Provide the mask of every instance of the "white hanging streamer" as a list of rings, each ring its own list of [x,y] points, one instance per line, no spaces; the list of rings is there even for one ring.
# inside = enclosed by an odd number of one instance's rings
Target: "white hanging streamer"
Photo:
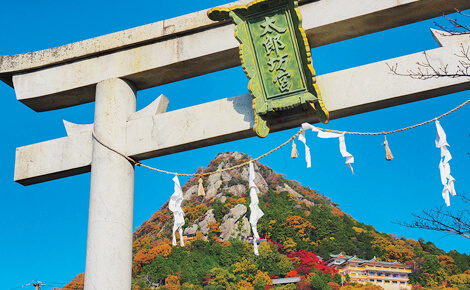
[[[257,221],[265,214],[261,210],[258,205],[259,204],[258,193],[260,192],[259,189],[254,182],[255,178],[255,173],[253,164],[250,160],[249,167],[249,178],[250,196],[251,200],[250,207],[251,212],[249,220],[252,228],[253,234],[254,255],[259,255],[257,241],[260,237],[257,231]]]
[[[175,246],[177,245],[176,236],[176,230],[179,230],[180,238],[180,244],[182,247],[184,246],[182,226],[185,224],[184,217],[184,213],[181,207],[181,204],[183,200],[183,194],[178,177],[176,175],[173,179],[174,183],[174,194],[170,197],[169,206],[170,211],[172,211],[174,215],[173,236],[172,244]]]
[[[454,184],[455,179],[450,175],[450,167],[449,162],[452,158],[451,154],[447,148],[449,145],[446,140],[446,136],[445,132],[440,124],[440,122],[436,119],[436,139],[435,143],[437,148],[440,148],[441,156],[439,166],[440,171],[441,181],[444,186],[442,193],[444,199],[447,206],[450,206],[450,198],[449,193],[455,196],[456,194]]]
[[[317,137],[322,138],[338,138],[339,140],[340,151],[342,156],[346,158],[345,164],[351,169],[352,174],[354,174],[353,168],[351,164],[354,163],[354,159],[353,155],[346,151],[346,147],[344,133],[341,134],[337,133],[327,132],[323,131],[308,123],[303,123],[302,126],[303,131],[301,133],[298,138],[302,142],[303,142],[305,146],[305,156],[307,164],[307,168],[311,168],[311,158],[310,149],[306,143],[306,138],[305,134],[306,130],[311,129],[312,131],[317,133]]]

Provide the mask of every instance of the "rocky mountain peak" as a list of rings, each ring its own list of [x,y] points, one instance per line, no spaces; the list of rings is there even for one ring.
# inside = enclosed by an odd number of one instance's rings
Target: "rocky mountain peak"
[[[227,241],[232,237],[245,238],[251,235],[251,230],[248,219],[250,214],[249,203],[248,165],[221,172],[217,172],[249,161],[251,157],[243,153],[237,152],[220,153],[207,166],[199,168],[196,173],[216,172],[202,177],[205,196],[198,196],[199,177],[191,177],[182,187],[184,195],[183,208],[186,220],[184,228],[184,235],[193,236],[198,232],[202,233],[206,239],[211,231],[216,231],[221,240]],[[303,208],[307,212],[318,202],[325,202],[326,198],[318,194],[314,191],[301,186],[298,182],[291,181],[278,174],[268,167],[258,162],[254,162],[255,175],[255,182],[260,190],[260,203],[264,201],[264,206],[269,206],[269,195],[285,193],[297,209]],[[169,238],[172,224],[171,212],[167,208],[167,202],[149,221],[145,222],[135,233],[137,238],[142,234],[150,235],[154,238]]]

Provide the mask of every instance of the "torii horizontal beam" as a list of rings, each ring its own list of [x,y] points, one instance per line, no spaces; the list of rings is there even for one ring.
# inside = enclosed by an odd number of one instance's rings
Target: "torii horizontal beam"
[[[121,152],[134,158],[141,160],[254,136],[253,127],[254,122],[251,95],[246,94],[159,114],[132,119],[127,122],[127,144],[128,152]],[[401,69],[414,68],[417,62],[425,60],[422,52],[410,55],[353,68],[316,77],[317,82],[324,97],[324,102],[329,111],[331,120],[339,118],[470,89],[470,81],[466,78],[439,78],[423,81],[391,74],[388,64],[393,65],[397,64]],[[86,131],[62,138],[17,148],[15,170],[15,181],[27,185],[87,172],[90,170],[92,145],[91,130]],[[299,126],[304,122],[317,123],[316,114],[299,111],[287,117],[279,116],[270,120],[272,132],[279,131]],[[434,49],[426,52],[429,59],[438,67],[444,64],[457,64],[461,46],[456,44],[451,46]],[[214,120],[217,120],[217,126],[212,126]]]
[[[0,56],[0,79],[10,85],[14,85],[18,100],[36,111],[47,111],[76,105],[94,101],[96,84],[106,79],[123,78],[132,81],[139,90],[209,73],[239,65],[238,43],[233,36],[233,25],[229,23],[216,23],[209,20],[206,15],[206,10],[195,13],[67,45],[55,48],[20,55]],[[303,16],[303,25],[312,48],[411,23],[453,12],[455,7],[462,10],[470,8],[470,2],[466,0],[346,0],[305,1],[300,2],[300,10]],[[228,5],[239,4],[245,0]]]

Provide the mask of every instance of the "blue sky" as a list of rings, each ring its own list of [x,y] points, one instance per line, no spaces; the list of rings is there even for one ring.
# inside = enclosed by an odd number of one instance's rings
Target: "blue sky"
[[[0,233],[0,271],[2,279],[2,289],[11,289],[36,280],[46,281],[48,286],[61,285],[53,283],[67,283],[77,274],[84,271],[87,227],[89,184],[90,174],[85,174],[26,187],[13,182],[15,148],[65,136],[62,119],[77,123],[93,123],[94,103],[51,112],[37,113],[17,101],[13,89],[2,83],[0,87],[0,129],[2,133],[0,179]],[[355,175],[351,175],[339,153],[337,140],[319,140],[310,133],[307,139],[312,152],[312,169],[306,169],[301,142],[297,143],[302,158],[290,159],[290,148],[283,149],[261,160],[277,172],[308,186],[331,198],[345,211],[361,222],[374,225],[377,230],[417,239],[422,237],[447,251],[454,249],[470,254],[468,240],[433,232],[407,229],[391,223],[396,220],[408,220],[412,211],[444,205],[438,167],[440,152],[435,147],[435,125],[431,124],[417,129],[389,136],[388,140],[395,159],[390,162],[385,161],[382,137],[346,136],[347,150],[355,156]],[[0,55],[24,53],[66,44],[158,21],[223,4],[225,1],[182,1],[176,5],[171,2],[137,0],[131,1],[28,1],[7,1],[2,4]],[[313,63],[318,75],[438,47],[428,29],[434,27],[432,20],[414,24],[318,48],[312,50]],[[138,109],[144,107],[162,93],[170,99],[169,111],[218,99],[247,93],[247,80],[241,67],[219,72],[138,92]],[[465,92],[331,121],[325,128],[354,131],[380,131],[396,129],[424,121],[444,113],[470,98],[470,93]],[[298,129],[271,134],[265,140],[256,137],[144,161],[149,165],[172,171],[192,173],[200,166],[206,166],[219,152],[240,151],[256,157],[275,147],[296,133]],[[470,153],[469,107],[465,107],[440,121],[446,131],[453,159],[450,163],[458,192],[469,191]],[[173,192],[172,177],[137,167],[136,172],[134,227],[138,226],[160,208]],[[457,198],[451,198],[451,210],[458,210],[461,205]]]

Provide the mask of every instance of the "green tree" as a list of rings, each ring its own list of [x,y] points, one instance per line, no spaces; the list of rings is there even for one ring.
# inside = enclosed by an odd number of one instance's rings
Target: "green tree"
[[[177,272],[178,268],[176,264],[170,260],[168,260],[159,255],[148,265],[144,266],[142,273],[143,275],[148,274],[149,280],[155,283],[165,280],[165,278],[172,274]]]
[[[264,290],[266,286],[266,284],[264,280],[262,279],[258,279],[253,286],[254,286],[254,290]]]
[[[248,260],[245,258],[243,258],[242,261],[238,262],[235,264],[235,268],[233,271],[234,274],[239,276],[242,280],[245,280],[249,282],[253,282],[258,270],[257,267]]]
[[[215,286],[219,285],[223,287],[223,289],[226,289],[235,288],[236,279],[235,275],[234,275],[227,270],[222,268],[213,268],[210,272],[210,273],[213,278],[208,281],[208,285],[212,285]]]
[[[288,253],[297,251],[296,250],[296,247],[297,245],[293,239],[289,237],[283,242],[284,250],[284,251]]]
[[[331,287],[329,286],[327,280],[326,282],[322,275],[317,274],[312,277],[311,282],[312,289],[317,290],[331,290]]]
[[[424,257],[424,261],[423,270],[428,273],[431,274],[436,274],[440,268],[440,265],[439,261],[437,257],[433,255],[425,255]]]

